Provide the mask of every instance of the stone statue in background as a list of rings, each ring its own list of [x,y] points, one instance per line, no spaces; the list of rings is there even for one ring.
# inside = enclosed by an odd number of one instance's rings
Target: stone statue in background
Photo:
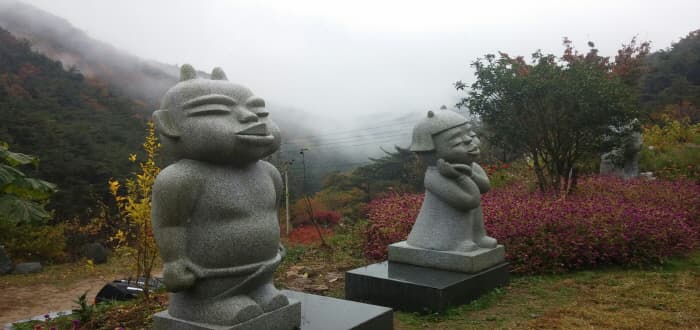
[[[397,262],[468,272],[475,272],[503,261],[504,251],[502,246],[497,245],[497,240],[486,235],[480,197],[490,189],[489,180],[485,172],[476,162],[480,152],[478,137],[469,129],[466,118],[448,109],[435,112],[429,111],[427,115],[414,129],[411,150],[417,153],[427,165],[424,181],[425,189],[425,199],[415,223],[406,241],[394,244],[389,247],[389,260]],[[432,251],[448,252],[440,254]]]
[[[639,176],[639,158],[643,145],[642,134],[637,130],[632,129],[636,124],[636,120],[629,127],[624,129],[625,132],[621,140],[621,144],[609,152],[601,155],[600,174],[607,175],[613,175],[627,179]]]
[[[168,311],[156,314],[153,325],[157,328],[212,328],[231,327],[255,319],[259,321],[264,314],[275,314],[274,323],[256,323],[254,327],[288,329],[300,326],[300,303],[292,304],[272,283],[273,274],[281,260],[277,207],[281,194],[281,176],[275,167],[261,159],[277,150],[280,145],[280,130],[268,117],[263,99],[257,97],[247,88],[229,82],[221,69],[215,68],[210,79],[197,79],[195,69],[185,64],[181,70],[181,81],[167,92],[163,98],[160,110],[154,112],[153,117],[162,145],[162,153],[174,162],[160,172],[153,187],[152,214],[154,233],[164,264],[164,282],[170,294]],[[272,312],[284,310],[287,316]]]

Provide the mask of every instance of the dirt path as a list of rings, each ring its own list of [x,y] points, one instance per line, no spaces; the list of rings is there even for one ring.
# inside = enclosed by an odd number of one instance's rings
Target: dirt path
[[[7,323],[36,316],[45,314],[52,311],[56,312],[71,309],[76,305],[72,302],[79,296],[88,291],[88,298],[91,302],[97,293],[109,280],[101,276],[93,278],[87,278],[67,285],[34,283],[26,286],[10,286],[0,282],[0,327]]]

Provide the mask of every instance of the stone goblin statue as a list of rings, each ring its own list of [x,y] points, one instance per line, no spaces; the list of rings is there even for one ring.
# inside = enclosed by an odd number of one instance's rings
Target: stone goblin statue
[[[419,154],[426,163],[427,167],[424,180],[425,190],[425,198],[418,216],[406,242],[410,246],[431,250],[469,252],[480,248],[491,249],[497,247],[497,240],[486,235],[480,199],[481,195],[490,189],[489,180],[484,170],[476,162],[480,152],[480,141],[468,127],[466,118],[452,111],[444,110],[436,112],[429,111],[427,116],[414,129],[411,150]]]
[[[641,133],[636,130],[625,135],[620,146],[614,148],[609,152],[601,155],[600,174],[617,176],[626,179],[634,178],[639,176],[639,161],[640,155],[643,145],[643,141]]]
[[[280,147],[280,132],[265,110],[265,102],[245,87],[228,82],[223,70],[216,68],[211,75],[211,80],[197,78],[195,70],[189,64],[181,68],[181,81],[167,92],[163,98],[161,109],[154,112],[153,119],[163,147],[162,152],[174,162],[160,172],[153,187],[152,218],[155,236],[164,264],[164,282],[170,294],[168,313],[170,317],[189,322],[228,326],[239,324],[288,305],[290,300],[273,286],[272,278],[281,258],[277,209],[282,184],[281,177],[276,168],[261,159],[275,152]]]

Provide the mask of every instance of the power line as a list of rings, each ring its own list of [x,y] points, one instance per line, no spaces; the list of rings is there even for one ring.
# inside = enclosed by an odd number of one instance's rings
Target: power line
[[[306,144],[302,146],[309,148],[315,148],[321,146],[333,145],[353,143],[360,142],[370,142],[384,140],[391,138],[400,137],[410,135],[406,133],[398,133],[400,134],[395,134],[381,135],[374,138],[356,138],[344,140],[333,141],[326,143],[322,143]],[[391,139],[394,140],[396,139]]]
[[[302,140],[309,139],[315,139],[323,137],[333,136],[338,135],[345,135],[357,132],[369,131],[371,130],[384,128],[391,127],[393,128],[397,126],[407,126],[412,125],[416,123],[415,121],[407,121],[403,122],[399,121],[400,122],[388,122],[385,124],[378,126],[362,128],[355,129],[342,131],[331,131],[327,134],[323,132],[319,132],[318,134],[305,136],[301,137],[296,137],[288,141],[289,144],[292,141]]]
[[[328,138],[322,136],[317,136],[314,138],[306,140],[299,139],[295,139],[282,143],[282,145],[287,145],[291,144],[298,145],[305,143],[333,142],[338,141],[357,139],[363,139],[365,135],[356,135],[352,136]],[[408,131],[404,129],[394,129],[374,133],[368,135],[371,137],[376,137],[385,135],[390,134],[407,134]]]
[[[342,168],[355,167],[360,167],[360,166],[372,164],[371,162],[358,162],[356,163],[348,163],[332,164],[328,164],[313,166],[307,166],[306,169],[307,171],[312,170],[323,169],[327,169],[330,171],[337,170]],[[302,168],[296,167],[294,168],[290,168],[287,170],[291,173],[301,174],[305,170]]]
[[[392,142],[396,142],[396,139],[392,138],[388,139],[389,138],[381,140],[376,140],[365,143],[360,143],[351,145],[347,145],[339,144],[344,148],[349,148],[358,147],[376,144]],[[308,146],[311,151],[321,149],[338,147],[338,144],[330,144],[326,145]],[[294,150],[284,150],[279,153],[286,154],[291,154],[299,151]]]

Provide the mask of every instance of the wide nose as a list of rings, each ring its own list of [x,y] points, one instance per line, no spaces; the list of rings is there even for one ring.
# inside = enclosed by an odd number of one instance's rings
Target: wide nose
[[[256,114],[242,107],[239,107],[235,110],[237,110],[237,114],[238,120],[240,123],[247,123],[256,122],[260,119],[259,118]]]

